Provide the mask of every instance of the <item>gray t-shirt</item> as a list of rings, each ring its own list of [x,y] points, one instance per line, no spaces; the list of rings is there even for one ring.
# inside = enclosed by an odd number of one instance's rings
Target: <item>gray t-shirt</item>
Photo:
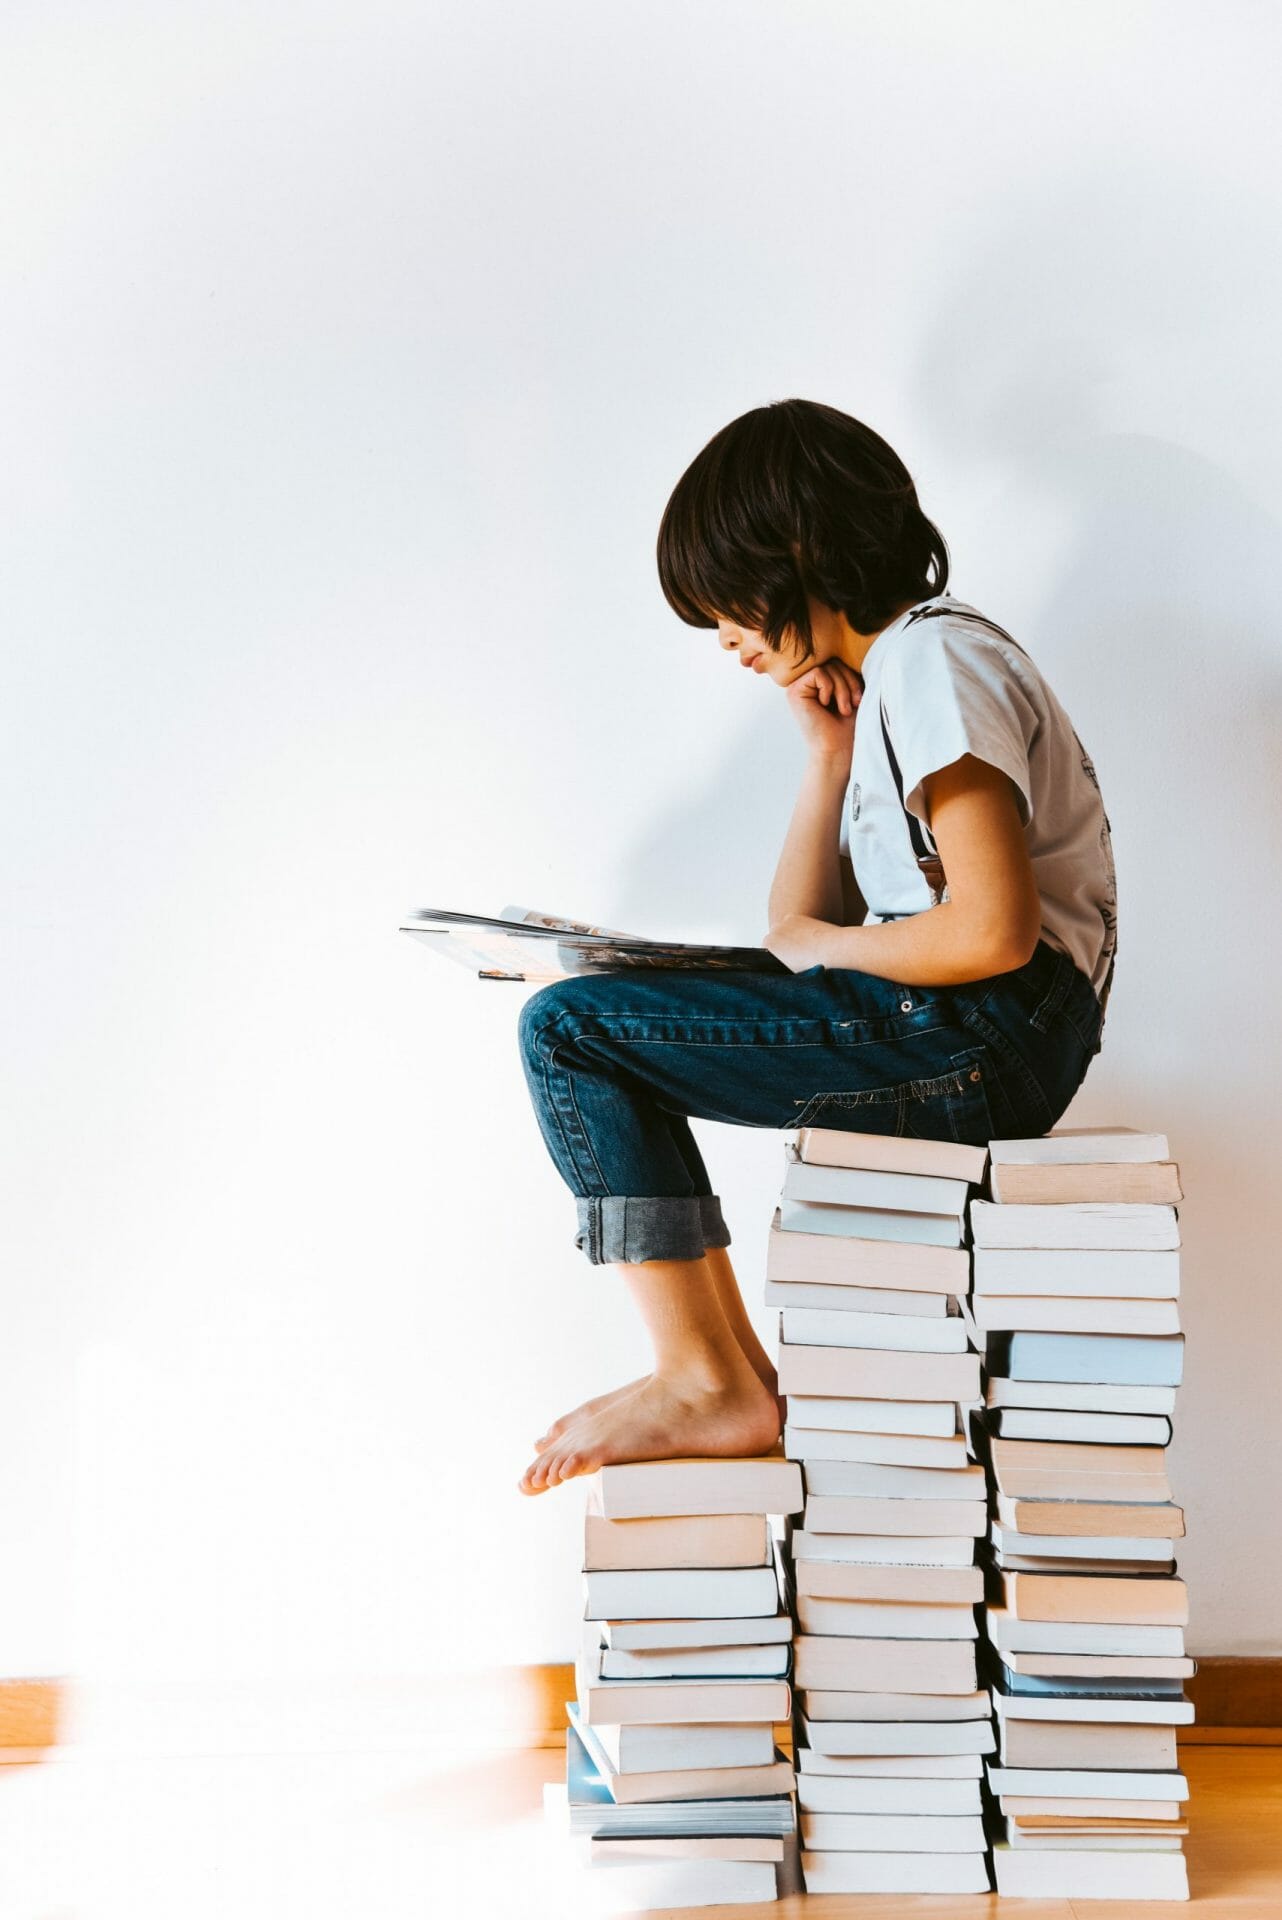
[[[850,783],[845,797],[840,838],[873,921],[923,910],[934,903],[929,884],[918,866],[885,744],[879,708],[883,709],[909,810],[925,823],[922,781],[968,753],[1005,771],[1013,781],[1041,902],[1043,939],[1069,954],[1103,1000],[1118,932],[1116,882],[1109,826],[1093,765],[1060,702],[1026,652],[981,621],[987,617],[946,593],[918,603],[879,634],[863,662],[864,695],[858,717]]]

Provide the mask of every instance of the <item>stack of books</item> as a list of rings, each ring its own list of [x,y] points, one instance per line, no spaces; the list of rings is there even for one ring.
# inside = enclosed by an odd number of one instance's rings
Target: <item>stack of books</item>
[[[959,1408],[979,1395],[979,1363],[957,1303],[970,1284],[963,1228],[970,1186],[984,1177],[986,1149],[917,1139],[804,1127],[787,1147],[783,1195],[769,1235],[765,1302],[780,1310],[779,1386],[789,1401],[784,1452],[803,1467],[804,1519],[785,1528],[785,1593],[795,1613],[796,1760],[803,1875],[808,1892],[967,1893],[989,1889],[981,1808],[982,1756],[994,1749],[990,1699],[977,1674],[975,1605],[983,1593],[975,1542],[987,1530],[984,1470],[969,1461]]]
[[[759,1458],[670,1460],[604,1467],[586,1479],[584,1558],[585,1619],[576,1670],[577,1700],[568,1706],[566,1799],[570,1830],[590,1854],[593,1903],[610,1910],[772,1901],[787,1888],[796,1850],[795,1776],[790,1754],[776,1746],[775,1725],[790,1720],[792,1623],[783,1603],[771,1516],[797,1512],[803,1501],[801,1470],[781,1453]]]
[[[988,1472],[991,1507],[983,1673],[992,1686],[1000,1749],[987,1779],[994,1802],[994,1866],[998,1893],[1046,1898],[1187,1899],[1182,1810],[1188,1792],[1177,1763],[1176,1728],[1194,1718],[1182,1684],[1194,1667],[1184,1653],[1187,1595],[1174,1561],[1185,1521],[1168,1484],[1165,1451],[1183,1359],[1178,1313],[1180,1182],[1164,1136],[1111,1128],[991,1142],[991,1199],[972,1202],[974,1336],[984,1355],[984,1401],[971,1417],[973,1447]]]

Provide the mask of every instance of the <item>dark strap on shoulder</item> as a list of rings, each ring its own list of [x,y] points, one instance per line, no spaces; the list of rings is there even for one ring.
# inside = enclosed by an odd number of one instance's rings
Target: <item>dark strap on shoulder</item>
[[[932,835],[928,840],[926,829],[918,817],[907,808],[901,770],[889,733],[883,700],[880,705],[880,720],[889,766],[907,825],[914,854],[919,862],[924,858],[936,857]]]
[[[942,865],[932,835],[918,817],[907,808],[901,770],[890,736],[883,699],[880,704],[880,721],[889,766],[907,825],[911,844],[917,863],[934,889],[940,892],[945,884]],[[984,617],[949,605],[943,605],[913,611],[905,623],[905,629],[918,621],[940,617],[948,617],[985,626],[1023,652],[1018,643],[1006,631]]]
[[[905,624],[905,628],[918,621],[940,617],[947,617],[982,625],[1018,648],[1022,652],[1026,651],[1008,632],[985,617],[950,605],[927,608],[912,612]]]

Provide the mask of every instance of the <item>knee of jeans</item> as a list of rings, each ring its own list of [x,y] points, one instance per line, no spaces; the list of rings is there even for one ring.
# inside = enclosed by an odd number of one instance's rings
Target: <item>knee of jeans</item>
[[[562,1012],[566,1010],[568,996],[564,990],[574,984],[572,979],[548,983],[541,987],[527,999],[521,1009],[518,1021],[518,1038],[521,1051],[526,1060],[538,1056],[539,1035],[547,1030]]]

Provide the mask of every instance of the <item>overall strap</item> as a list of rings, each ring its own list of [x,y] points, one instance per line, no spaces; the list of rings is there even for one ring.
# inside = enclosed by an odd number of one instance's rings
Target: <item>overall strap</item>
[[[901,770],[890,736],[883,698],[880,704],[880,721],[889,766],[906,822],[914,856],[934,895],[940,898],[946,886],[943,868],[933,837],[920,819],[907,808]],[[949,605],[926,608],[912,612],[905,624],[905,629],[918,621],[940,617],[965,620],[984,626],[1024,652],[1010,634],[984,617]]]

